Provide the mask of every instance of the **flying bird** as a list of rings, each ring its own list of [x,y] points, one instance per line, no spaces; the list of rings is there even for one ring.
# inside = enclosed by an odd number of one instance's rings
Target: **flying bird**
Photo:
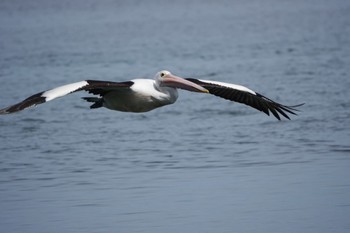
[[[228,100],[244,104],[263,112],[268,115],[271,113],[280,121],[282,116],[290,120],[289,114],[296,115],[297,108],[303,104],[291,106],[282,105],[244,86],[222,82],[189,78],[185,79],[172,74],[168,71],[164,70],[157,73],[154,79],[135,79],[124,82],[116,82],[92,80],[86,80],[65,85],[35,94],[18,103],[0,110],[0,115],[14,113],[52,100],[79,91],[86,91],[96,96],[93,97],[83,97],[84,100],[93,104],[89,107],[92,109],[103,107],[113,110],[128,112],[146,112],[166,105],[173,104],[178,98],[178,89],[188,90],[187,91],[211,94]]]

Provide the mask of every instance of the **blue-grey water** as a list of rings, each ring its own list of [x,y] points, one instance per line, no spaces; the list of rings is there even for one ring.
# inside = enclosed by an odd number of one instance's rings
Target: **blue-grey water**
[[[0,5],[0,107],[5,107],[38,92],[61,85],[86,79],[124,81],[139,77],[152,77],[158,70],[167,69],[179,76],[216,80],[242,84],[285,104],[305,103],[298,115],[280,122],[253,109],[208,95],[181,91],[177,103],[143,114],[122,113],[104,109],[90,110],[89,105],[79,98],[87,93],[77,93],[16,114],[0,117],[0,232],[26,232],[107,232],[165,232],[169,233],[186,232],[291,232],[350,232],[350,1],[300,0],[295,1],[279,0],[158,1],[66,0],[2,0]]]

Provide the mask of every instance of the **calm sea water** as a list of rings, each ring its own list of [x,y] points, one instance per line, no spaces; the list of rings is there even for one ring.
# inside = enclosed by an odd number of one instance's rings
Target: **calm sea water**
[[[12,104],[35,93],[68,83],[88,79],[123,81],[139,77],[152,77],[158,70],[167,69],[180,76],[217,80],[242,84],[285,104],[305,103],[298,116],[293,116],[291,121],[278,121],[250,108],[211,96],[181,91],[178,103],[144,114],[135,114],[115,112],[104,109],[90,110],[87,103],[79,99],[87,93],[78,93],[14,115],[0,116],[0,224],[1,232],[197,232],[350,232],[350,226],[350,5],[349,1],[304,0],[292,1],[133,1],[67,1],[44,0],[22,1],[0,1],[0,108]]]

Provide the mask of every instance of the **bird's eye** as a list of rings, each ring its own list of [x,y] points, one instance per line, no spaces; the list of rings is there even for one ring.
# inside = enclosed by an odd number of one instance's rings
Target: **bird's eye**
[[[165,75],[164,71],[163,73],[162,71],[160,74],[160,77],[164,77]]]

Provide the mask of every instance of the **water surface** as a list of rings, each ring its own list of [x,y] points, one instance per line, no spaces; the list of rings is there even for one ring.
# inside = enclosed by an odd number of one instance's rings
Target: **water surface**
[[[87,79],[123,81],[139,77],[152,77],[158,70],[167,69],[180,76],[216,80],[242,84],[285,104],[307,103],[298,115],[280,122],[253,109],[210,96],[182,91],[176,104],[142,114],[113,112],[105,109],[89,110],[88,105],[79,99],[87,93],[77,93],[24,112],[0,117],[0,225],[3,232],[247,232],[349,232],[350,198],[349,166],[350,142],[350,67],[350,4],[346,1],[211,1],[130,1],[123,3],[116,1],[0,1],[0,78],[1,108],[34,94],[56,86]]]

